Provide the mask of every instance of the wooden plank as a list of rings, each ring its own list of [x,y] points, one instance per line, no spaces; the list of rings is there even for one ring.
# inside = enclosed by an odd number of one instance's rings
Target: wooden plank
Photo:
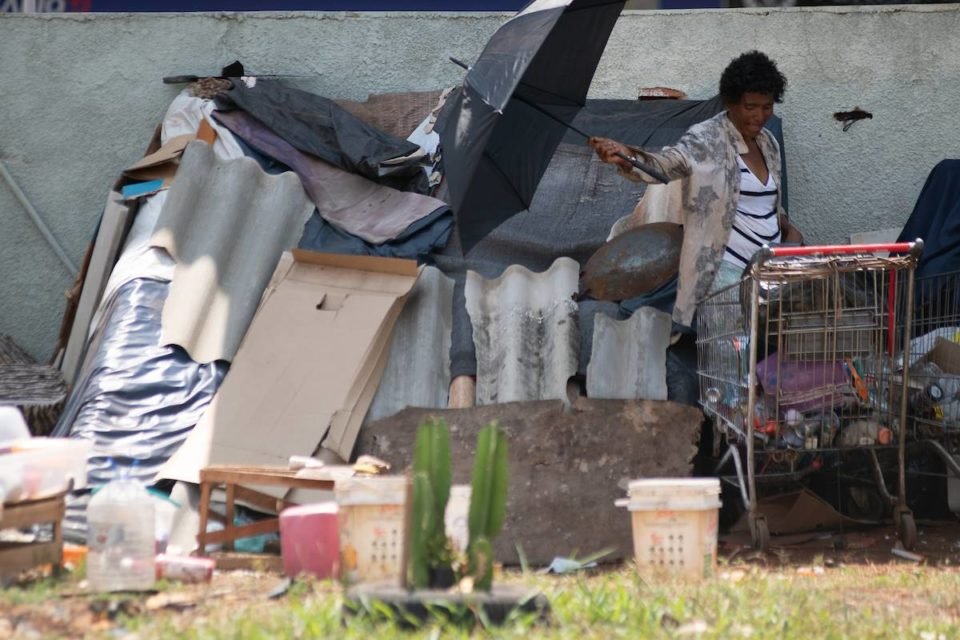
[[[58,567],[62,558],[62,543],[52,542],[17,544],[7,547],[0,547],[0,576],[13,576],[21,571],[45,564],[51,564]]]
[[[227,485],[231,484],[261,486],[282,486],[311,489],[332,490],[335,484],[334,480],[328,480],[312,478],[300,478],[296,477],[297,470],[281,468],[234,467],[228,468],[208,467],[200,471],[201,483],[207,482]]]
[[[233,550],[233,541],[238,537],[234,534],[235,512],[235,484],[228,484],[226,490],[226,501],[225,520],[223,534],[224,547],[228,550]],[[212,536],[208,535],[208,539]]]
[[[65,513],[64,501],[62,495],[56,498],[27,502],[6,504],[0,516],[0,529],[9,528],[21,528],[38,524],[54,523],[62,520]]]
[[[282,557],[277,555],[263,554],[219,553],[214,553],[209,556],[216,561],[216,570],[227,571],[239,570],[278,573],[283,573],[283,564]]]
[[[273,466],[227,465],[213,465],[200,470],[201,480],[206,480],[218,482],[228,482],[253,476],[261,476],[265,478],[274,477],[292,477],[296,475],[296,471],[287,467]]]
[[[235,490],[235,500],[247,503],[265,513],[278,513],[284,509],[296,505],[281,499],[275,498],[266,494],[241,486],[237,486]]]
[[[61,364],[61,370],[67,383],[72,384],[77,376],[84,357],[87,345],[87,337],[92,319],[114,265],[121,244],[126,235],[131,219],[130,207],[122,201],[119,193],[111,192],[106,203],[83,284],[78,304]]]
[[[210,497],[211,487],[209,483],[201,483],[201,499],[199,507],[199,527],[197,537],[197,550],[200,555],[204,554],[206,550],[206,542],[208,519],[210,512]]]
[[[260,520],[249,524],[231,527],[218,531],[208,532],[206,536],[206,544],[215,544],[219,543],[232,545],[234,541],[242,538],[279,532],[279,520],[275,518],[270,519]]]

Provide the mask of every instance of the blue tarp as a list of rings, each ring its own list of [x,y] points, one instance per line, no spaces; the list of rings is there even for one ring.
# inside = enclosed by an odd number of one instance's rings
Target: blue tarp
[[[916,272],[917,276],[933,276],[960,270],[960,159],[945,159],[938,163],[930,173],[919,195],[914,208],[898,238],[898,242],[906,242],[921,238],[925,245]]]

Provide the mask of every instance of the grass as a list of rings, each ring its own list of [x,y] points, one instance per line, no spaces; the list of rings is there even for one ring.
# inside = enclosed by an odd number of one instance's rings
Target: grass
[[[123,638],[125,632],[140,638],[246,639],[327,637],[388,640],[395,638],[458,638],[463,637],[588,639],[597,638],[865,638],[917,638],[935,640],[960,637],[960,571],[956,569],[894,564],[880,565],[765,569],[748,565],[722,566],[717,577],[697,584],[644,582],[631,567],[592,575],[553,576],[506,574],[504,581],[539,587],[551,601],[552,613],[550,624],[535,624],[529,619],[517,619],[503,628],[469,630],[431,626],[410,633],[399,630],[395,625],[352,620],[345,625],[341,618],[342,593],[337,585],[325,582],[299,583],[279,600],[267,600],[264,589],[255,588],[244,593],[224,595],[223,583],[209,587],[220,594],[200,601],[199,606],[185,611],[147,611],[89,627],[89,637]],[[24,615],[40,616],[56,597],[57,585],[48,582],[26,589],[10,589],[0,592],[0,619],[12,608]],[[73,598],[75,606],[88,607],[91,599]],[[54,631],[49,637],[71,637]],[[38,621],[34,629],[46,628]]]

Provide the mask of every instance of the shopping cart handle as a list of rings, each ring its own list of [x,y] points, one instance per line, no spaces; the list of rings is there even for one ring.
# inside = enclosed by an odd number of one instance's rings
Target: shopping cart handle
[[[790,257],[824,255],[870,254],[879,252],[896,253],[910,253],[918,256],[923,250],[923,240],[919,238],[913,242],[862,244],[831,245],[795,246],[785,246],[773,247],[765,246],[760,250],[768,257]]]

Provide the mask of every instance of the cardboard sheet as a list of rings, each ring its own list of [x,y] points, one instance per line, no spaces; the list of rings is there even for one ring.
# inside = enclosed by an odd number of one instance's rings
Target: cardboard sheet
[[[926,356],[927,360],[938,366],[944,373],[953,376],[960,375],[960,344],[941,337],[937,337],[933,348]]]
[[[419,274],[415,261],[371,257],[324,254],[295,250],[291,258],[285,255],[238,351],[229,372],[208,411],[180,449],[158,473],[158,477],[198,483],[200,469],[212,464],[286,464],[291,455],[311,455],[326,436],[331,440],[324,445],[348,459],[364,415],[378,386],[396,319]]]
[[[143,157],[124,170],[119,184],[124,190],[136,184],[153,186],[137,189],[131,192],[129,197],[142,197],[170,187],[179,167],[179,160],[191,140],[200,140],[212,146],[218,134],[206,120],[201,121],[195,134],[185,134],[173,137],[156,151]],[[123,197],[128,197],[126,192]]]
[[[827,531],[873,524],[869,521],[859,520],[842,515],[828,503],[806,488],[799,491],[762,498],[758,504],[759,511],[765,516],[770,533],[774,535],[783,535],[815,531]],[[731,527],[731,531],[749,531],[748,514],[745,513],[735,525]]]

